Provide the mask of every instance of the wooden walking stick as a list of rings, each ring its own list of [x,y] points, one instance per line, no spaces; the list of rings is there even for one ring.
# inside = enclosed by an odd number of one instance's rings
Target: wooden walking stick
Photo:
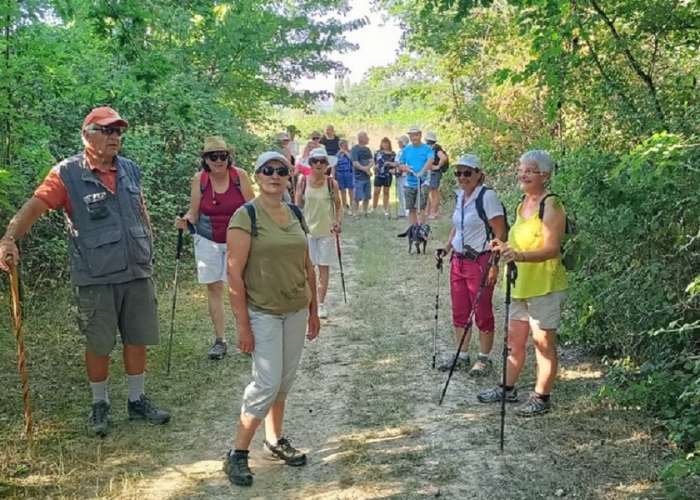
[[[13,323],[15,336],[17,343],[18,369],[21,381],[24,411],[25,435],[31,444],[32,438],[33,421],[30,400],[28,371],[26,365],[26,359],[22,328],[22,316],[20,296],[20,281],[17,267],[14,262],[9,261],[10,273],[11,316]]]

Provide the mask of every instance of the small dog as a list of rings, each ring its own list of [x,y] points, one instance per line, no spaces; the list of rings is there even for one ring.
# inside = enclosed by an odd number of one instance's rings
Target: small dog
[[[408,250],[410,255],[412,252],[412,248],[415,244],[417,254],[421,254],[421,244],[422,246],[422,253],[425,254],[428,240],[431,229],[429,225],[425,224],[414,224],[410,226],[405,234],[408,238],[409,245]]]

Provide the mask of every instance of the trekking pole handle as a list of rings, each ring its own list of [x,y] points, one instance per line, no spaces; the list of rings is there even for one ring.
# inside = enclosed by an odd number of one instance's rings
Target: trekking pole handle
[[[177,250],[176,255],[176,259],[179,260],[180,259],[183,245],[183,229],[178,229]],[[184,216],[184,212],[180,212],[178,217],[183,218]]]

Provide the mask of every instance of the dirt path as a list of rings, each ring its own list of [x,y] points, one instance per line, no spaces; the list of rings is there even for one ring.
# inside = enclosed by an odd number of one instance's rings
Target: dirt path
[[[267,462],[260,455],[262,432],[255,438],[251,457],[256,482],[250,490],[232,487],[221,470],[221,460],[229,446],[242,391],[249,379],[250,359],[237,354],[214,366],[200,358],[205,349],[200,331],[207,328],[202,291],[190,286],[183,294],[183,305],[193,310],[179,327],[188,340],[197,338],[176,352],[177,370],[170,380],[154,377],[162,400],[173,409],[174,421],[163,429],[137,428],[121,422],[109,440],[96,444],[93,437],[66,438],[61,457],[73,470],[57,472],[46,465],[24,481],[55,480],[59,486],[50,496],[78,498],[93,497],[153,499],[218,498],[278,499],[445,498],[657,498],[655,476],[663,451],[650,432],[651,425],[632,411],[613,411],[593,402],[592,397],[601,380],[600,368],[565,348],[555,395],[555,412],[536,419],[524,420],[514,417],[510,406],[506,424],[506,453],[498,453],[498,407],[477,404],[475,392],[496,382],[495,374],[478,382],[460,372],[455,375],[442,408],[436,404],[446,374],[430,369],[436,273],[430,256],[407,256],[405,242],[394,237],[403,224],[371,218],[347,223],[344,248],[350,305],[343,305],[338,279],[334,276],[330,296],[332,319],[323,325],[320,340],[307,345],[296,384],[289,399],[286,434],[309,453],[309,465],[298,469]],[[448,282],[442,278],[439,347],[444,356],[451,350]],[[521,383],[524,392],[533,385],[532,362]],[[497,326],[502,325],[501,298],[497,297]],[[436,233],[444,237],[447,227],[438,224]],[[498,360],[500,333],[493,352]]]

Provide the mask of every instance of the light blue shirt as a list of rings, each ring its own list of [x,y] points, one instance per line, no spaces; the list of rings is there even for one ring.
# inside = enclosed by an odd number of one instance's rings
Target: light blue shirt
[[[408,165],[412,172],[407,175],[406,182],[406,186],[410,188],[417,189],[418,187],[418,179],[415,173],[419,172],[424,166],[428,160],[434,158],[434,153],[431,147],[426,144],[422,143],[418,146],[411,144],[406,145],[401,152],[399,162]],[[423,182],[425,182],[429,173],[427,169],[423,177]]]

